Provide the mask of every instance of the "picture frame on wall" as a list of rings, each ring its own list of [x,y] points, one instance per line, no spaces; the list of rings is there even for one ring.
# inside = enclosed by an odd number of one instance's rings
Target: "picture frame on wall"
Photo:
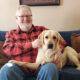
[[[20,5],[21,5],[25,4],[23,5],[36,6],[45,6],[49,5],[47,6],[54,5],[60,5],[60,0],[18,0],[20,1]]]

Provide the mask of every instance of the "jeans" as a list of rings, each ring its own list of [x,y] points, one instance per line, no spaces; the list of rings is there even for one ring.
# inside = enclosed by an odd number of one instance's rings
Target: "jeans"
[[[11,63],[6,63],[0,70],[0,80],[58,80],[59,72],[58,74],[58,69],[55,64],[51,63],[47,63],[47,64],[41,66],[36,73],[33,74],[33,73],[26,72],[22,69],[23,68],[15,64]]]

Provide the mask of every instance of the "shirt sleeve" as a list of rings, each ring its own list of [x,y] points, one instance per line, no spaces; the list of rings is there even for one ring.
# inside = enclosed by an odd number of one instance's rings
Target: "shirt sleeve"
[[[67,43],[64,39],[59,45],[62,50],[64,50],[64,46],[65,47]]]
[[[27,42],[23,43],[19,42],[16,42],[15,37],[12,32],[8,32],[5,37],[6,37],[6,38],[5,42],[3,46],[3,50],[7,56],[11,57],[12,56],[16,56],[21,54],[26,53],[32,49],[32,47],[31,42]]]

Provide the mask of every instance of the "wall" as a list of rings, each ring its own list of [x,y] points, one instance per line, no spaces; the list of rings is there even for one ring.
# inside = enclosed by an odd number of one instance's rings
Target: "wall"
[[[33,15],[33,24],[38,25],[42,25],[47,27],[48,28],[60,31],[65,30],[80,30],[80,8],[79,10],[80,6],[80,0],[61,0],[60,5],[61,6],[35,6],[31,7]],[[17,8],[19,4],[19,0],[1,0],[0,3],[0,30],[10,30],[16,28],[17,26],[15,19],[15,13]]]

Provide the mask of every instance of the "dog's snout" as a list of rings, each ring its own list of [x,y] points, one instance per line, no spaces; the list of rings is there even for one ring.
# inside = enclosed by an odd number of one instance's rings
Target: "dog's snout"
[[[48,49],[52,49],[53,48],[53,44],[48,44]]]

